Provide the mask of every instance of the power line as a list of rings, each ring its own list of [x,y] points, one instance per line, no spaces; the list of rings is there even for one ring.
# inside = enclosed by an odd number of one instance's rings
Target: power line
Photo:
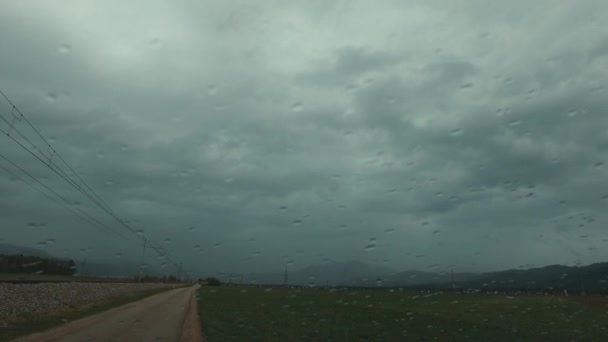
[[[74,187],[93,202],[95,204],[104,211],[111,216],[125,228],[135,234],[138,232],[127,224],[99,201],[97,200],[90,194],[73,180],[59,167],[49,158],[49,162],[47,163],[16,139],[9,134],[13,127],[12,123],[10,128],[8,133],[3,131],[8,137],[54,172],[68,183]],[[4,98],[12,107],[12,111],[16,111],[25,121],[49,147],[50,150],[53,147],[32,124],[25,116],[0,89],[0,93]],[[53,148],[53,153],[58,156],[81,181],[88,189],[92,189],[82,179]],[[63,175],[54,168],[51,165],[62,171]],[[30,142],[26,139],[31,145],[35,146]],[[96,197],[99,197],[95,192]],[[6,123],[7,120],[3,118]],[[13,115],[15,119],[17,117]]]
[[[52,146],[42,135],[23,113],[12,102],[0,89],[0,93],[8,103],[12,106],[11,113],[13,117],[13,122],[11,123],[1,115],[2,120],[9,125],[9,131],[0,130],[6,135],[39,160],[73,186],[96,204],[105,210],[112,211],[109,207],[101,198],[78,174]],[[37,134],[47,147],[47,152],[49,152],[50,156],[46,156],[43,152],[17,129],[14,125],[17,119],[20,123],[23,119],[30,127]],[[93,195],[90,194],[79,185],[77,181],[73,179],[58,165],[52,160],[52,156],[57,156],[78,179]],[[9,134],[14,130],[47,160],[46,162],[33,153],[32,151],[19,142]],[[19,116],[15,116],[14,112],[18,112]],[[58,169],[56,170],[51,167],[51,164]],[[59,174],[60,171],[62,175]]]
[[[58,198],[67,204],[67,205],[50,196],[46,193],[33,185],[8,169],[1,165],[0,166],[5,171],[41,193],[50,199],[81,218],[91,224],[96,224],[124,238],[127,238],[117,231],[100,222],[96,219],[85,212],[79,208],[75,208],[85,216],[89,218],[87,219],[79,214],[70,207],[69,208],[70,203],[67,199],[60,195],[52,189],[45,184],[12,161],[5,156],[0,153],[0,158],[2,158],[10,163],[18,169],[23,173],[31,178],[52,193]]]
[[[122,226],[143,241],[144,245],[149,242],[145,236],[140,234],[117,215],[113,211],[107,204],[80,176],[53,147],[51,144],[8,97],[5,93],[0,90],[0,94],[8,103],[11,107],[12,123],[1,115],[0,117],[9,127],[8,131],[0,130],[4,134],[50,169],[66,182],[96,205],[115,220]],[[48,157],[15,126],[16,121],[20,122],[25,121],[44,143],[47,147]],[[60,198],[69,204],[67,200],[61,196],[17,165],[5,157],[1,156]],[[57,164],[52,160],[54,155],[66,166],[82,185],[82,186]],[[21,142],[11,135],[13,130],[46,160],[44,160]],[[167,251],[160,247],[155,246],[151,248],[160,255],[164,256],[169,260]],[[95,219],[79,208],[76,208],[83,214],[109,230],[109,228]],[[34,187],[36,189],[50,198],[47,194]],[[64,207],[66,208],[75,213],[70,207]],[[8,173],[14,174],[4,168]],[[33,184],[25,183],[33,187]],[[20,180],[25,181],[17,176]]]
[[[12,140],[29,153],[58,175],[67,182],[92,201],[99,206],[103,208],[92,196],[85,191],[77,184],[59,167],[50,159],[46,162],[16,139],[10,135],[10,129],[8,133],[0,130]],[[33,147],[36,149],[38,148],[26,138],[22,134],[19,130],[15,128],[15,131],[27,141]],[[3,121],[8,122],[5,118],[0,115],[2,117]],[[56,166],[57,170],[50,165]],[[45,158],[44,154],[42,154]]]

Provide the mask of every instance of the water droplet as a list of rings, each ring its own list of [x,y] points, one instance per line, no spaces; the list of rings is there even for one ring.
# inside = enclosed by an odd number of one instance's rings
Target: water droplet
[[[97,158],[102,159],[105,157],[105,156],[103,151],[97,151]]]
[[[194,232],[195,227],[194,226],[190,226],[188,229],[188,231],[192,232],[193,230]]]
[[[423,221],[422,224],[422,226],[426,226],[430,224],[429,223],[428,221]]]
[[[460,89],[466,89],[471,88],[475,85],[471,82],[463,84],[460,87]]]
[[[450,135],[453,136],[458,136],[462,134],[463,132],[463,130],[458,128],[456,129],[454,129],[450,131]]]
[[[598,163],[597,161],[594,165],[594,167],[599,168],[603,166],[604,166],[604,162],[600,161]]]
[[[396,230],[392,228],[388,228],[383,231],[386,233],[391,233],[395,231]]]
[[[578,115],[578,111],[573,109],[574,110],[570,110],[567,114],[568,117],[576,117]]]
[[[516,126],[521,124],[523,122],[520,120],[514,120],[508,123],[510,124],[508,125],[512,126]]]
[[[225,180],[224,178],[224,183],[229,184],[233,183],[234,179],[230,178],[226,178]]]
[[[218,89],[216,85],[209,85],[207,88],[207,93],[209,96],[213,96],[217,94],[217,91]]]
[[[49,92],[46,96],[47,101],[52,102],[53,102],[57,101],[58,97],[59,96],[55,93]]]
[[[64,44],[59,47],[58,52],[61,54],[67,54],[71,52],[71,46],[67,44]]]
[[[54,136],[50,136],[52,137],[49,137],[47,141],[48,141],[49,144],[54,144],[56,142],[56,138]]]
[[[440,233],[442,231],[438,230],[434,230],[433,229],[432,234],[436,235]]]
[[[288,207],[286,206],[282,206],[278,209],[282,212],[283,212],[287,211]]]
[[[32,229],[37,227],[38,225],[35,223],[28,223],[27,226],[28,228]]]
[[[114,185],[114,182],[111,180],[109,180],[105,182],[105,184],[106,186],[110,186]]]
[[[152,38],[154,39],[150,39],[148,43],[152,46],[157,47],[160,45],[160,39],[158,38]]]
[[[216,248],[220,247],[223,245],[219,242],[215,242],[217,243],[214,243],[213,247]]]
[[[297,102],[291,105],[291,110],[295,112],[298,112],[302,110],[303,108],[303,106],[301,102]]]
[[[293,221],[292,224],[296,226],[299,226],[302,222],[301,220],[297,219]]]

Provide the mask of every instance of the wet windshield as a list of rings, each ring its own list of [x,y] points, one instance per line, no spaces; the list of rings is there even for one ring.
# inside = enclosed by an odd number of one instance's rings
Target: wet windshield
[[[607,183],[608,131],[608,54],[607,5],[602,1],[386,1],[205,1],[126,3],[121,1],[67,2],[4,1],[0,6],[0,273],[0,301],[18,297],[13,286],[50,281],[129,280],[130,284],[199,284],[201,329],[209,340],[354,340],[540,338],[595,339],[606,333],[608,280]],[[0,322],[9,327],[16,318],[62,306],[77,308],[93,299],[82,298],[49,304],[0,308]],[[530,328],[531,317],[542,323]],[[32,327],[9,336],[35,331]],[[22,288],[25,297],[34,290]]]

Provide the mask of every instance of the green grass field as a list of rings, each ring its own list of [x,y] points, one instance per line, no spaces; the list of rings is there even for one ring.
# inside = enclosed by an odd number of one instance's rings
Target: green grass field
[[[199,306],[203,331],[209,342],[220,341],[352,341],[462,340],[483,341],[608,341],[608,299],[604,297],[570,297],[516,296],[473,294],[466,295],[456,294],[423,295],[409,292],[367,291],[308,289],[219,288],[205,287],[200,289]]]

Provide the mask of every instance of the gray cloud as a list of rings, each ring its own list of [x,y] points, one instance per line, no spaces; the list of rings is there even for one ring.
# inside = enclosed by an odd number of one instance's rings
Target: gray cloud
[[[207,2],[176,8],[159,2],[143,9],[125,7],[116,15],[110,5],[65,4],[66,10],[24,2],[8,2],[0,11],[0,36],[6,45],[0,52],[0,86],[79,174],[119,214],[197,272],[270,271],[328,261],[359,260],[396,269],[424,268],[436,264],[478,270],[537,264],[605,261],[602,225],[607,161],[605,43],[606,32],[592,19],[608,9],[603,3],[590,1],[581,6],[543,2],[533,6],[502,3],[492,10],[483,2],[464,5],[386,3],[371,6],[361,3],[327,5],[269,3],[246,7]],[[141,249],[133,238],[124,239],[87,223],[4,173],[0,182],[2,242],[39,246],[58,253],[105,257],[121,252],[128,258],[137,258]],[[0,152],[105,224],[125,234],[129,233],[5,136]],[[36,134],[22,122],[15,126],[37,145]],[[7,118],[11,108],[2,102],[0,113]],[[378,241],[374,250],[364,248],[372,237]],[[0,164],[18,172],[2,159]],[[54,244],[38,244],[52,238]]]

